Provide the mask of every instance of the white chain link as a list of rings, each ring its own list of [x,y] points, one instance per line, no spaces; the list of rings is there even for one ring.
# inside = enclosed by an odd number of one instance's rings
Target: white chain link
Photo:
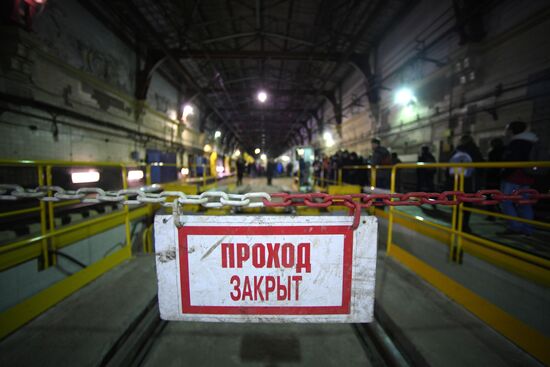
[[[114,191],[106,191],[98,187],[87,187],[76,190],[66,190],[58,186],[40,186],[34,189],[26,189],[19,185],[9,184],[0,184],[0,201],[14,201],[24,199],[36,199],[47,202],[55,202],[71,200],[78,200],[84,203],[100,203],[104,202],[117,203],[124,205],[155,204],[160,204],[166,207],[171,207],[187,205],[200,205],[206,208],[220,208],[225,206],[239,208],[253,208],[264,207],[263,200],[272,201],[271,196],[265,192],[257,192],[242,194],[230,194],[220,191],[206,191],[199,195],[188,195],[179,191],[163,191],[159,193],[161,189],[158,185],[142,187],[138,189],[130,189]]]

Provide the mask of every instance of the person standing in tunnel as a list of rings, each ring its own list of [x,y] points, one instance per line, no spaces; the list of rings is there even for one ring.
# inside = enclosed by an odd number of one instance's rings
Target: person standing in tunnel
[[[239,157],[239,158],[236,163],[237,177],[237,186],[243,185],[242,184],[242,183],[245,167],[245,163],[242,157]]]
[[[484,161],[483,157],[479,148],[476,144],[471,135],[463,135],[460,139],[457,147],[450,160],[451,163],[459,163],[482,162]],[[481,175],[479,170],[472,168],[466,168],[464,175],[464,193],[472,193],[477,191],[481,186]],[[467,209],[463,211],[462,231],[467,232],[471,232],[471,229],[469,225],[471,214]],[[472,203],[464,203],[463,207],[471,207]],[[451,168],[449,173],[454,174],[455,170]]]
[[[539,138],[532,132],[526,131],[527,127],[526,123],[522,121],[513,121],[507,125],[505,134],[509,141],[504,150],[503,157],[503,161],[532,161],[531,152]],[[508,196],[517,190],[524,189],[529,189],[535,182],[535,178],[531,175],[523,168],[511,168],[503,170],[502,174],[501,191]],[[501,209],[505,215],[520,217],[526,219],[533,220],[534,216],[532,205],[517,205],[510,201],[505,201],[501,203]],[[508,221],[507,230],[498,234],[503,235],[516,235],[521,234],[529,236],[532,234],[533,230],[529,224],[515,221]]]
[[[490,141],[491,148],[488,152],[488,162],[500,162],[503,160],[504,150],[504,144],[502,138],[495,138]],[[490,168],[485,170],[485,188],[489,190],[500,190],[500,168]],[[499,205],[494,205],[486,209],[498,212],[499,210]],[[486,216],[486,220],[492,221],[496,220],[494,216]]]
[[[417,191],[430,192],[435,192],[434,177],[436,173],[436,169],[430,168],[425,169],[421,168],[416,170],[417,178]],[[418,157],[417,162],[420,163],[435,163],[436,159],[430,151],[429,146],[425,145],[420,148],[422,149]]]
[[[274,174],[276,166],[275,163],[272,158],[270,158],[267,163],[266,169],[267,185],[271,186],[272,185],[272,181]]]
[[[391,157],[390,153],[387,148],[383,147],[379,138],[372,138],[371,143],[373,152],[370,160],[370,164],[375,166],[382,165],[391,165]],[[389,176],[390,171],[387,169],[378,169],[377,174],[376,185],[370,184],[379,188],[389,188]]]

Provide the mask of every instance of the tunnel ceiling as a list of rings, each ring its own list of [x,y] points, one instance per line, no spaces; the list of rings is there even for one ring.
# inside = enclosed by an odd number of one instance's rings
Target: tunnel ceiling
[[[146,94],[147,74],[157,67],[181,89],[182,101],[193,99],[200,109],[201,126],[224,131],[226,146],[240,146],[248,151],[260,145],[272,155],[279,155],[291,146],[302,142],[295,137],[331,93],[335,95],[337,88],[352,68],[349,62],[352,58],[368,58],[369,50],[396,19],[416,1],[412,0],[272,0],[197,0],[193,1],[161,0],[96,0],[81,2],[120,36],[137,48],[145,61],[141,67],[146,75],[138,75],[136,89],[137,98]],[[259,90],[265,90],[270,98],[263,104],[257,102],[256,95]]]

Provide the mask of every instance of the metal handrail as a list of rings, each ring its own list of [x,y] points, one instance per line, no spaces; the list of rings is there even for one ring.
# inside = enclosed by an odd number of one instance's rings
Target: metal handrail
[[[540,167],[550,167],[550,162],[546,161],[539,161],[535,162],[483,162],[461,163],[400,163],[393,165],[391,169],[390,186],[390,192],[395,194],[397,171],[399,169],[409,169],[414,168],[419,169],[442,168],[465,168],[461,170],[455,170],[454,175],[454,191],[464,191],[464,183],[466,168],[519,168]],[[451,261],[457,262],[461,262],[462,252],[462,239],[466,238],[483,245],[493,248],[498,248],[500,251],[509,253],[508,247],[496,242],[485,239],[462,231],[463,212],[468,210],[472,212],[478,211],[479,209],[466,208],[461,204],[458,207],[453,205],[451,227],[449,228],[439,225],[434,227],[447,232],[451,234],[451,248],[450,255]],[[393,224],[394,208],[390,205],[388,216],[388,234],[386,251],[390,254],[393,238]],[[514,251],[513,256],[522,260],[532,263],[532,255],[526,253]],[[540,221],[528,221],[532,224],[548,228],[548,224]],[[505,216],[505,219],[511,219],[521,221],[520,218]],[[433,225],[433,222],[422,220],[423,224]],[[500,214],[479,210],[485,213]],[[546,264],[548,260],[542,261]]]

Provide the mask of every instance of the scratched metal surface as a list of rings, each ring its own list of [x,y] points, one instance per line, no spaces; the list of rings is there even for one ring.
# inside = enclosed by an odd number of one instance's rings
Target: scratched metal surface
[[[257,315],[243,314],[195,314],[182,312],[180,268],[180,259],[177,230],[173,223],[173,216],[156,216],[155,221],[156,262],[159,291],[159,301],[161,317],[167,320],[206,321],[215,322],[268,322],[272,323],[305,322],[368,322],[372,321],[373,311],[376,259],[377,227],[376,218],[368,216],[362,217],[360,227],[353,232],[354,242],[353,249],[351,297],[350,298],[350,314]],[[349,216],[319,216],[315,217],[297,216],[189,216],[181,218],[186,225],[225,226],[268,225],[288,225],[293,226],[316,225],[337,226],[350,225],[352,220]],[[220,261],[219,241],[215,241],[209,246],[199,246],[189,247],[188,255],[197,264],[208,260],[212,262],[203,267],[194,267],[195,272],[204,272],[204,277],[193,277],[191,281],[204,281],[202,288],[203,294],[210,289],[212,297],[199,300],[203,303],[218,299],[216,293],[220,291],[220,286],[212,283],[219,282],[215,267]],[[329,281],[336,276],[330,266],[325,266],[326,275],[320,267],[310,280],[304,279],[304,287],[309,287],[310,294],[316,293],[316,301],[310,298],[308,302],[316,302],[320,306],[325,300],[328,305],[333,305],[336,299],[333,294],[341,294],[341,288],[333,287],[334,281]],[[237,306],[255,306],[254,302],[248,302]],[[311,265],[316,267],[322,260],[322,256]],[[327,256],[331,253],[328,245],[324,247]],[[316,284],[312,280],[327,279]],[[284,303],[287,305],[302,306],[298,303],[290,304]],[[329,245],[332,239],[328,237]],[[192,304],[195,299],[192,294]],[[268,304],[274,306],[277,302]]]

